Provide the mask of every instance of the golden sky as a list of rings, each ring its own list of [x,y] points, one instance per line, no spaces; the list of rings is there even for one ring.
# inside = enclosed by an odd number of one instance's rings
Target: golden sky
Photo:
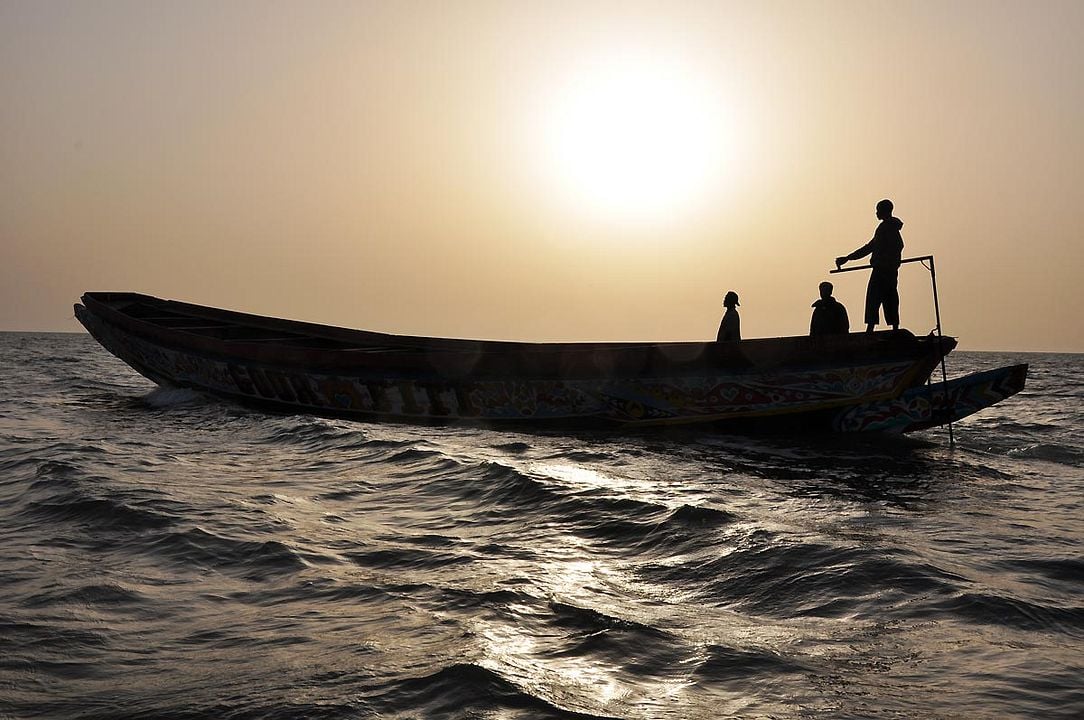
[[[76,330],[70,305],[86,290],[127,290],[270,315],[398,333],[529,340],[713,340],[727,289],[740,293],[743,337],[805,334],[813,301],[833,262],[872,237],[876,201],[891,197],[904,224],[905,255],[935,254],[944,331],[960,337],[962,349],[1084,351],[1084,241],[1079,214],[1084,202],[1084,2],[1067,2],[448,2],[39,2],[0,0],[0,330]],[[921,335],[934,328],[929,275],[914,263],[901,269],[902,324]],[[831,275],[856,327],[860,326],[865,274]]]

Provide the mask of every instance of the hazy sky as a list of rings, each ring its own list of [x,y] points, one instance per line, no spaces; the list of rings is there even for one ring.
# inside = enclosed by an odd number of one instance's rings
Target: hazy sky
[[[903,221],[907,255],[935,254],[944,329],[966,349],[1084,351],[1084,231],[1084,2],[449,2],[126,2],[0,0],[0,330],[76,330],[71,305],[86,290],[127,290],[270,315],[399,333],[534,340],[714,339],[725,291],[738,291],[745,337],[804,334],[812,302],[836,255],[850,253],[873,235],[875,202],[889,196]],[[928,273],[915,263],[901,269],[902,323],[919,334],[934,328]],[[861,320],[865,273],[831,276],[857,327]]]

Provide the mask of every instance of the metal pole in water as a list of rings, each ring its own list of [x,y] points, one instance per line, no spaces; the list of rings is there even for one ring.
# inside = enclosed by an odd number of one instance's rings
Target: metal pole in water
[[[935,311],[936,328],[939,344],[941,343],[942,333],[936,279],[935,263],[933,255],[929,256],[930,263],[929,270],[931,274],[931,278]],[[940,364],[942,372],[944,393],[943,402],[949,413],[949,417],[948,428],[950,440],[950,448],[955,446],[953,426],[951,416],[952,409],[949,406],[949,400],[947,384],[947,374],[944,354],[941,354]]]

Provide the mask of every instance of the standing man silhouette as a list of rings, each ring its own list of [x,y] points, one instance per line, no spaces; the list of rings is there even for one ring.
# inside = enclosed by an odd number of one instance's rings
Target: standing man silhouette
[[[835,261],[838,270],[845,262],[871,255],[870,264],[872,268],[867,289],[865,308],[866,333],[872,333],[879,320],[879,309],[883,305],[885,321],[895,329],[899,327],[899,297],[897,288],[898,274],[904,245],[900,230],[904,223],[892,215],[893,203],[885,198],[876,204],[876,215],[881,221],[870,241],[847,256],[837,257]]]

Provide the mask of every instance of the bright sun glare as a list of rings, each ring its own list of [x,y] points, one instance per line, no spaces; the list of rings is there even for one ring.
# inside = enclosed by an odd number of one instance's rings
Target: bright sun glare
[[[717,94],[709,84],[681,64],[642,57],[620,57],[579,67],[545,106],[541,163],[551,183],[568,204],[596,219],[631,224],[641,224],[672,220],[689,213],[719,191],[718,183],[726,174],[733,133]]]

